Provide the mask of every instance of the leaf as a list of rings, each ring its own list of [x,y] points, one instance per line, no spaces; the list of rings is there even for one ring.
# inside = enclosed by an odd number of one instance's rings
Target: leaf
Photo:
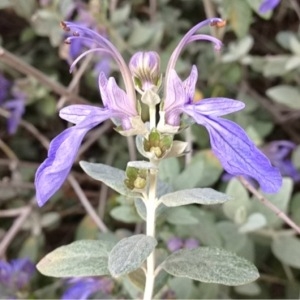
[[[136,196],[137,194],[132,192],[125,186],[124,181],[126,177],[125,172],[125,171],[106,165],[98,163],[91,163],[84,161],[80,161],[79,163],[84,172],[94,179],[97,180],[101,181],[111,188],[116,191],[122,195],[129,196]]]
[[[225,9],[225,13],[230,25],[238,37],[241,38],[243,37],[248,33],[251,22],[251,20],[252,12],[250,7],[247,2],[248,1],[232,0],[223,0],[222,3]]]
[[[146,259],[154,249],[157,244],[157,242],[155,238],[141,234],[122,239],[116,244],[112,250],[109,255],[108,262],[108,267],[110,272],[113,277],[118,277],[125,274],[129,273],[139,268]]]
[[[236,178],[234,178],[230,180],[228,185],[226,189],[226,194],[233,198],[232,200],[226,203],[222,206],[224,213],[227,217],[235,222],[235,223],[240,224],[245,222],[247,217],[248,212],[251,206],[251,204],[247,190],[244,187]]]
[[[156,31],[156,28],[155,28],[149,24],[144,24],[137,21],[136,20],[133,24],[133,28],[130,35],[128,40],[128,44],[133,47],[139,47],[149,42],[154,35]]]
[[[238,41],[230,44],[229,47],[229,52],[222,55],[222,62],[227,63],[235,61],[237,61],[245,56],[249,52],[252,47],[254,42],[252,37],[250,36],[245,36],[245,37]]]
[[[193,189],[183,190],[167,194],[161,197],[160,200],[162,203],[169,207],[182,206],[180,205],[197,204],[210,205],[223,203],[231,199],[228,195],[221,193],[210,188],[195,188]]]
[[[85,215],[78,225],[76,232],[75,239],[78,240],[87,239],[91,240],[95,240],[99,239],[99,229],[98,227],[92,218],[91,218],[89,214]]]
[[[191,250],[180,250],[170,255],[161,266],[167,272],[174,276],[181,277],[186,277],[203,282],[210,283],[217,283],[232,286],[240,285],[252,282],[259,277],[259,273],[254,265],[243,258],[239,257],[233,253],[221,249],[215,248],[203,247]]]
[[[160,162],[159,167],[159,178],[163,181],[170,183],[172,183],[175,178],[180,172],[180,165],[178,159],[174,157],[171,158],[165,159],[164,159]]]
[[[189,278],[181,278],[175,277],[171,279],[168,284],[169,287],[174,293],[175,291],[176,299],[190,299],[189,295],[190,296],[193,285],[193,281]]]
[[[76,241],[68,245],[60,247],[46,255],[37,265],[37,269],[43,274],[47,276],[58,277],[69,277],[92,276],[108,275],[109,273],[107,266],[108,264],[108,254],[111,247],[111,243],[105,241],[93,240],[79,240],[81,241]]]
[[[21,0],[9,0],[12,2],[14,10],[19,16],[23,17],[29,21],[36,8],[36,1],[34,0],[27,0],[26,2]]]
[[[129,17],[131,9],[131,6],[128,4],[127,4],[122,7],[117,9],[115,9],[113,10],[110,18],[112,25],[116,26],[117,25],[124,23]]]
[[[263,75],[266,77],[280,76],[285,74],[288,70],[287,71],[286,66],[291,56],[289,55],[278,55],[274,56],[267,56],[261,63],[262,68],[263,66]]]
[[[247,241],[247,236],[239,232],[238,229],[237,225],[229,221],[222,221],[217,223],[217,227],[222,238],[224,243],[223,247],[227,250],[237,253],[243,248]]]
[[[255,231],[264,227],[267,223],[265,216],[260,213],[254,213],[250,215],[245,223],[239,228],[239,232],[242,233],[246,233]]]
[[[276,238],[273,242],[271,247],[274,254],[281,262],[288,265],[296,268],[300,268],[300,255],[299,257],[300,249],[300,241],[298,238],[291,236],[281,236]]]
[[[300,109],[300,91],[299,89],[292,86],[286,85],[279,85],[274,87],[267,89],[266,93],[268,97],[269,97],[274,101],[278,103],[283,104],[290,108],[295,109]]]
[[[256,296],[260,294],[261,293],[261,289],[259,285],[255,282],[253,282],[248,284],[235,287],[234,289],[237,293],[251,297],[252,296]]]
[[[192,211],[185,207],[175,207],[173,208],[172,208],[167,211],[167,215],[166,219],[170,224],[179,225],[177,224],[183,225],[196,224],[198,223],[198,219],[192,215]]]
[[[217,181],[219,177],[223,170],[222,166],[218,160],[214,155],[210,149],[201,151],[193,157],[190,163],[184,170],[184,171],[177,176],[174,181],[174,189],[179,190],[190,188],[201,187],[206,187],[211,185]]]
[[[12,4],[10,0],[1,0],[0,3],[0,9],[8,8],[8,7],[12,6]]]
[[[110,215],[116,220],[126,223],[134,223],[139,222],[139,224],[142,220],[137,213],[134,207],[129,205],[121,205],[119,206],[114,208],[110,211]]]
[[[283,178],[282,186],[280,190],[275,194],[266,194],[262,193],[268,200],[282,211],[286,213],[287,211],[289,202],[291,197],[293,186],[293,182],[291,178]],[[267,221],[267,225],[270,226],[276,227],[280,226],[283,222],[274,212],[267,207],[262,204],[259,200],[255,199],[252,203],[252,211],[254,212],[258,212],[264,215]]]
[[[287,50],[288,50],[298,55],[300,54],[300,42],[295,33],[290,31],[282,31],[277,34],[276,39],[280,46]]]

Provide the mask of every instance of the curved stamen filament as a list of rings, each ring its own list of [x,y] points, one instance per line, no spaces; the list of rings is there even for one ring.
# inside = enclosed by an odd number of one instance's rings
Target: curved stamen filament
[[[168,76],[171,69],[175,69],[175,66],[179,56],[186,45],[192,41],[191,39],[195,32],[201,28],[208,25],[217,26],[219,25],[217,24],[224,24],[224,21],[220,18],[211,18],[197,24],[189,30],[181,40],[173,52],[168,63],[165,75],[165,80],[167,81]],[[165,96],[166,94],[166,86],[165,88]]]
[[[215,37],[203,34],[196,34],[189,38],[189,39],[186,44],[187,45],[195,41],[203,40],[212,42],[214,45],[216,50],[220,50],[222,48],[223,44],[221,41],[216,38]]]
[[[131,77],[131,73],[128,67],[123,58],[119,52],[116,48],[111,42],[94,31],[88,28],[80,26],[70,22],[62,22],[61,24],[64,30],[69,33],[73,35],[72,39],[77,38],[82,38],[87,40],[92,39],[94,43],[96,42],[103,47],[108,48],[112,56],[116,61],[120,69],[125,85],[126,91],[130,98],[136,99],[135,89]]]
[[[83,53],[76,58],[73,62],[70,67],[70,71],[71,73],[74,69],[74,68],[79,61],[84,57],[89,54],[95,52],[103,52],[107,53],[111,55],[113,55],[110,50],[98,48],[94,48],[89,50],[88,50]]]

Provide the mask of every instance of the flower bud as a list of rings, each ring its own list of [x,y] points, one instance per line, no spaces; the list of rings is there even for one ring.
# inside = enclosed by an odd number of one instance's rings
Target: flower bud
[[[156,159],[160,159],[164,157],[172,147],[173,140],[172,136],[160,134],[156,129],[152,130],[148,137],[144,139],[144,151],[152,153]]]
[[[150,51],[148,52],[138,52],[133,55],[129,63],[129,67],[133,76],[136,89],[139,91],[143,92],[154,88],[158,89],[161,83],[160,62],[160,57],[156,52]]]

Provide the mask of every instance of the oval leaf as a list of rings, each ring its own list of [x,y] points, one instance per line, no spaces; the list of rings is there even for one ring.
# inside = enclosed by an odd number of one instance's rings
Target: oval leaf
[[[168,257],[162,265],[162,268],[169,273],[178,277],[186,277],[203,282],[210,283],[215,283],[233,286],[242,285],[256,280],[259,276],[258,271],[254,265],[245,259],[225,250],[216,248],[201,247],[193,250],[182,250],[174,253]]]
[[[112,250],[109,255],[108,262],[108,267],[110,272],[113,277],[117,277],[131,272],[139,268],[146,259],[154,249],[157,244],[157,242],[155,238],[141,234],[135,235],[128,238],[124,238],[116,244]]]
[[[296,268],[300,268],[300,255],[299,257],[300,249],[300,241],[298,238],[290,236],[283,236],[275,239],[272,245],[272,250],[274,254],[279,260],[283,262],[283,263]]]
[[[104,183],[108,186],[122,195],[129,196],[134,196],[138,194],[132,192],[125,186],[124,181],[126,177],[125,172],[125,171],[106,165],[98,163],[91,163],[84,161],[80,161],[80,165],[84,172],[94,179],[100,181]]]
[[[273,100],[281,104],[283,104],[293,109],[300,109],[300,100],[299,102],[300,96],[300,90],[292,86],[286,85],[279,85],[268,89],[266,92],[267,96],[271,98]]]
[[[162,203],[169,207],[181,206],[191,204],[200,204],[207,205],[218,204],[223,203],[231,199],[231,197],[225,194],[216,191],[210,188],[196,188],[192,189],[183,190],[167,194],[161,197],[160,199]]]
[[[108,264],[108,254],[111,247],[111,243],[106,241],[86,240],[79,240],[81,241],[76,241],[68,245],[60,247],[46,255],[37,265],[37,269],[44,275],[55,277],[69,277],[92,276],[108,275],[109,273],[107,266]]]

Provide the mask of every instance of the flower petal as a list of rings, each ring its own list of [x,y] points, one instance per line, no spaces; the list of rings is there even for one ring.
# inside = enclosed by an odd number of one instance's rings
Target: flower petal
[[[198,73],[197,69],[195,65],[193,65],[191,72],[187,79],[183,82],[184,88],[186,92],[187,97],[186,101],[192,101],[194,97],[195,93],[195,90],[196,84],[198,77]]]
[[[257,149],[253,142],[249,139],[243,129],[232,121],[215,117],[208,117],[199,115],[195,118],[194,114],[195,121],[200,124],[205,126],[209,133],[212,150],[219,159],[227,172],[234,175],[247,175],[257,180],[264,192],[270,193],[274,193],[278,191],[282,183],[282,179],[279,170],[271,165],[269,160],[261,151]]]
[[[107,112],[100,114],[91,114],[82,122],[65,130],[51,141],[48,153],[48,158],[41,164],[36,173],[35,180],[37,202],[39,206],[43,206],[54,193],[61,187],[69,173],[76,156],[81,143],[85,135],[88,131],[108,118]]]
[[[179,125],[180,121],[180,115],[182,112],[182,110],[186,101],[187,97],[184,87],[184,85],[180,78],[178,76],[175,70],[171,70],[167,85],[167,95],[165,100],[164,101],[164,105],[163,109],[166,113],[166,122],[167,124],[176,126]]]
[[[261,4],[259,8],[259,12],[262,14],[266,13],[271,10],[272,10],[279,4],[280,0],[264,0]]]
[[[74,124],[80,123],[81,122],[89,115],[93,112],[95,113],[99,112],[100,113],[105,110],[101,108],[89,105],[70,105],[63,108],[59,111],[59,116],[63,119]]]
[[[220,116],[229,114],[233,112],[239,111],[245,107],[244,103],[240,101],[227,98],[223,98],[219,97],[221,98],[211,98],[203,99],[196,103],[192,106],[186,107],[186,109],[192,109],[204,115],[213,116]]]
[[[111,76],[108,81],[103,72],[101,72],[99,76],[99,87],[102,98],[103,103],[105,107],[109,109],[114,115],[114,117],[119,118],[122,122],[124,130],[128,129],[125,124],[128,124],[128,117],[133,117],[138,115],[136,108],[136,104],[135,99],[130,99],[128,95],[121,89],[117,86],[115,79]]]

